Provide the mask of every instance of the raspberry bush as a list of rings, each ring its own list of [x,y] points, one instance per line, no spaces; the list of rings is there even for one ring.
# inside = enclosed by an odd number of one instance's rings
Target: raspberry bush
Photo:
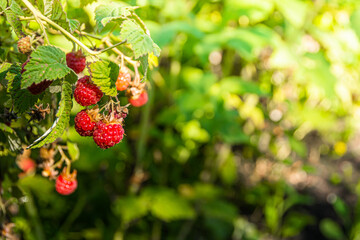
[[[1,183],[10,176],[14,185],[17,178],[38,172],[53,181],[56,191],[62,195],[72,194],[77,188],[76,170],[72,169],[71,163],[79,157],[78,146],[66,137],[69,128],[75,128],[79,135],[93,137],[95,147],[99,146],[99,151],[112,147],[121,142],[124,136],[124,119],[131,110],[128,103],[118,99],[126,99],[125,93],[129,85],[143,92],[148,87],[147,76],[150,60],[159,56],[161,50],[151,39],[149,31],[142,20],[135,12],[136,7],[118,3],[100,4],[94,10],[96,25],[96,32],[86,32],[83,22],[68,18],[60,1],[45,1],[43,5],[36,1],[28,0],[15,1],[0,1],[1,23],[4,30],[13,32],[13,42],[1,45],[7,50],[1,53],[0,67],[1,99],[4,113],[1,118],[0,127],[6,141],[1,142],[0,155],[14,161],[18,155],[17,166],[23,173],[16,175],[11,164],[1,165],[0,186],[1,193],[8,191],[10,197],[13,192]],[[65,50],[52,41],[50,37],[59,35],[73,44],[72,51]],[[75,102],[79,105],[80,110],[74,119],[69,118]],[[1,209],[0,221],[5,223],[9,221],[6,209]],[[31,157],[34,150],[41,161],[37,164]]]
[[[237,240],[286,239],[356,240],[360,236],[359,215],[360,103],[360,1],[356,0],[220,0],[145,0],[119,1],[97,0],[0,0],[0,238],[33,240],[62,239],[179,239]],[[40,85],[39,90],[31,92],[31,85]],[[78,85],[82,90],[75,94]],[[160,58],[157,46],[161,48]]]

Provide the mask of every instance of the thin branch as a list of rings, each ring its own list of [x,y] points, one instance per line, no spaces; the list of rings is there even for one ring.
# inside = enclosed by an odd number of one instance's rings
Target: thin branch
[[[128,62],[130,64],[134,66],[134,68],[137,68],[138,66],[138,62],[125,55],[119,50],[116,48],[112,48],[113,51],[124,58],[124,60]],[[104,43],[109,46],[113,46],[112,45],[109,39],[108,38],[104,40]]]
[[[56,23],[54,22],[50,19],[41,14],[28,0],[22,0],[23,2],[29,9],[33,14],[35,18],[36,19],[40,19],[51,25],[55,28],[57,29],[64,34],[64,35],[77,44],[87,52],[91,55],[97,55],[116,47],[117,46],[121,44],[126,43],[124,41],[110,46],[107,48],[100,51],[94,51],[90,49],[75,37],[70,33]],[[38,23],[41,24],[43,23]]]

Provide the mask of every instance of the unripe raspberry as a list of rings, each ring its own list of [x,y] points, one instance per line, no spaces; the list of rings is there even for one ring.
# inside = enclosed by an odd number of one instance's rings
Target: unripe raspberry
[[[86,59],[81,50],[76,51],[78,52],[71,52],[66,54],[66,58],[67,66],[73,70],[74,70],[74,72],[78,74],[79,73],[83,71],[86,65]]]
[[[95,142],[100,148],[105,149],[109,148],[120,142],[122,139],[124,134],[124,130],[121,124],[119,123],[106,123],[102,121],[99,121],[96,125],[93,135],[93,138]]]
[[[136,107],[140,107],[147,103],[148,99],[148,95],[146,91],[144,90],[137,98],[131,97],[128,98],[129,103],[133,106]]]
[[[28,36],[24,37],[20,39],[19,39],[17,44],[19,52],[23,53],[24,54],[31,52],[31,45],[30,38],[31,37]]]
[[[122,67],[120,70],[116,83],[117,90],[119,91],[123,91],[127,89],[131,81],[131,76],[129,71],[126,67]]]
[[[99,88],[94,84],[90,81],[90,77],[88,76],[84,76],[84,77],[79,79],[77,82],[76,87],[74,93],[74,97],[75,99],[80,105],[85,106],[89,106],[95,104],[100,101],[101,97],[102,98],[103,94]]]
[[[76,174],[76,170],[73,171],[73,173],[69,174],[66,173],[66,169],[64,169],[64,171],[57,177],[55,185],[55,188],[58,193],[62,195],[68,195],[72,193],[76,190],[78,183],[77,185]]]
[[[51,85],[53,81],[51,80],[46,80],[46,79],[39,83],[34,83],[27,88],[33,95],[37,95],[42,93],[43,92]],[[21,74],[23,74],[26,70],[25,68],[26,64],[30,61],[28,58],[22,65]]]
[[[20,159],[17,163],[18,167],[23,170],[23,172],[27,173],[30,172],[34,172],[36,168],[36,164],[34,160],[28,157],[24,157],[26,158],[20,158]]]

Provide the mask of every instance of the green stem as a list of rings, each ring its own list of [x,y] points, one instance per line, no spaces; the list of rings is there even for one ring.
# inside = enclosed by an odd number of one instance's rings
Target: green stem
[[[31,220],[31,221],[35,228],[36,239],[40,240],[44,240],[45,238],[41,224],[39,218],[36,207],[33,201],[32,194],[31,196],[30,192],[27,192],[27,198],[28,200],[25,205],[26,210]]]
[[[66,235],[67,231],[68,233],[69,228],[76,219],[81,213],[87,202],[86,195],[87,194],[83,194],[78,200],[71,213],[69,214],[64,223],[60,228],[59,234],[60,233]]]
[[[155,220],[154,224],[153,225],[152,234],[152,238],[150,239],[155,240],[160,240],[161,238],[162,222],[161,224],[160,220]]]
[[[150,113],[153,102],[153,96],[154,96],[152,87],[148,91],[148,95],[149,97],[148,102],[144,107],[141,118],[140,135],[140,136],[137,147],[137,158],[138,162],[142,162],[144,155],[146,146],[146,142],[148,135],[150,122]],[[150,74],[148,80],[149,78],[150,85],[154,85],[151,77]]]
[[[42,14],[35,8],[31,5],[31,3],[26,0],[23,0],[24,3],[29,9],[33,14],[35,20],[39,25],[43,33],[45,38],[45,42],[48,44],[49,44],[49,40],[44,26],[40,19],[39,19]]]
[[[64,34],[64,35],[77,44],[87,52],[91,55],[98,55],[113,48],[122,44],[126,42],[127,41],[123,41],[109,47],[100,51],[94,51],[90,49],[75,37],[73,35],[57,24],[50,19],[41,14],[28,0],[22,0],[23,2],[29,9],[33,14],[35,18],[36,19],[40,19],[51,25],[55,28],[57,29]],[[41,20],[39,24],[43,24],[41,22]]]

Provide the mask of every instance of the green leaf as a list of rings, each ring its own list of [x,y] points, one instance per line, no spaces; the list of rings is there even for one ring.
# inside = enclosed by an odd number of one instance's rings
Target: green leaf
[[[126,223],[128,223],[132,221],[142,217],[146,215],[148,210],[148,205],[146,200],[133,196],[128,196],[120,198],[115,202],[114,212],[118,215],[122,217],[120,218]]]
[[[81,1],[80,2],[80,7],[83,7],[87,5],[93,3],[91,2],[95,2],[98,0],[83,0]]]
[[[148,59],[149,55],[147,54],[145,55],[141,57],[140,56],[140,61],[143,72],[143,75],[146,80],[147,77],[147,73],[149,66],[149,61]]]
[[[191,219],[195,217],[195,211],[188,202],[188,201],[183,198],[171,189],[161,188],[148,188],[142,193],[141,198],[146,199],[149,203],[151,213],[155,216],[162,220],[166,221],[170,221],[182,219]]]
[[[116,64],[112,62],[108,61],[98,61],[90,64],[90,68],[92,79],[92,80],[100,89],[104,94],[111,96],[115,96],[117,95],[117,91],[115,83],[119,74],[119,66]]]
[[[34,105],[38,100],[43,98],[44,94],[44,93],[36,95],[31,94],[27,89],[21,89],[21,84],[22,78],[20,73],[20,67],[16,65],[12,65],[7,76],[8,83],[7,84],[7,92],[11,95],[15,108],[18,113],[22,113],[26,111]]]
[[[24,34],[22,30],[22,26],[21,22],[18,17],[18,15],[11,10],[5,10],[5,13],[7,21],[8,21],[16,34],[19,38],[23,36],[24,36]]]
[[[17,136],[16,132],[10,127],[3,123],[0,123],[0,129],[4,134],[6,137],[8,141],[9,146],[11,151],[20,153],[22,149],[21,145],[21,142],[19,138]]]
[[[341,228],[337,223],[332,220],[328,218],[324,219],[320,222],[320,229],[322,233],[326,238],[336,240],[346,239],[346,238]]]
[[[31,58],[25,67],[25,71],[23,74],[23,79],[21,87],[26,88],[35,83],[39,83],[46,79],[47,80],[54,80],[62,78],[66,76],[71,70],[66,64],[65,53],[61,50],[53,46],[40,46],[31,54]]]
[[[224,94],[232,93],[239,94],[252,93],[260,96],[264,96],[267,94],[261,90],[259,86],[255,83],[250,81],[246,81],[243,79],[239,77],[234,76],[230,76],[223,79],[216,85],[220,88],[220,92]]]
[[[2,132],[6,132],[9,133],[14,134],[15,132],[12,128],[8,126],[4,123],[1,123],[0,121],[0,129]]]
[[[0,0],[0,8],[3,12],[7,6],[7,0]]]
[[[15,109],[16,107],[17,112],[22,113],[26,112],[28,110],[35,105],[38,101],[44,97],[45,93],[43,93],[36,95],[31,94],[27,89],[20,89],[20,87],[18,91],[15,91],[15,95],[13,97],[14,103]]]
[[[23,5],[24,7],[24,2],[23,4],[20,0],[18,4],[15,0],[12,0],[10,6],[11,11],[15,13],[18,16],[23,16],[25,15],[22,9],[22,7]],[[21,7],[20,4],[22,5]]]
[[[95,11],[95,18],[97,30],[99,32],[110,22],[114,20],[117,20],[121,19],[123,20],[132,15],[133,11],[138,7],[129,6],[124,4],[116,3],[110,3],[112,4],[102,5],[98,6]]]
[[[52,5],[51,12],[47,17],[48,17],[56,23],[62,27],[66,30],[72,32],[77,28],[75,27],[79,24],[74,22],[77,20],[74,20],[70,21],[67,17],[67,15],[62,6],[60,0],[54,0]]]
[[[161,51],[159,47],[153,41],[150,36],[148,36],[145,32],[135,21],[136,20],[126,20],[122,23],[121,27],[120,38],[124,40],[127,40],[127,43],[131,44],[131,47],[134,53],[136,59],[147,54],[153,53],[155,56],[159,56]]]
[[[222,220],[232,223],[235,219],[238,211],[236,207],[232,204],[223,200],[214,200],[205,203],[201,206],[205,216]]]
[[[74,32],[77,28],[78,30],[80,26],[80,22],[78,20],[74,19],[68,19],[70,28],[70,32]]]
[[[0,67],[0,82],[5,88],[7,85],[6,78],[8,71],[9,73],[9,68],[13,65],[10,63],[5,63],[7,62],[3,63],[2,64]]]
[[[281,0],[275,0],[276,5],[279,10],[290,23],[297,27],[299,27],[303,26],[306,19],[307,8],[307,4],[303,1],[297,0],[289,0],[285,1]]]
[[[53,4],[53,0],[44,0],[44,6],[43,13],[45,16],[49,16],[51,14],[53,7],[52,8]]]
[[[41,137],[36,140],[30,145],[26,148],[37,148],[41,147],[46,144],[54,142],[56,139],[62,135],[65,129],[68,125],[70,118],[70,114],[72,107],[72,88],[71,84],[66,81],[63,81],[62,88],[61,101],[60,99],[59,109],[56,115],[56,119],[53,124],[51,128],[46,131]]]
[[[64,79],[66,79],[64,80],[71,84],[73,84],[77,82],[78,78],[77,74],[73,71],[71,71],[70,74],[66,75]]]
[[[69,141],[67,141],[67,149],[72,161],[78,160],[80,155],[80,152],[78,147],[77,144]]]

